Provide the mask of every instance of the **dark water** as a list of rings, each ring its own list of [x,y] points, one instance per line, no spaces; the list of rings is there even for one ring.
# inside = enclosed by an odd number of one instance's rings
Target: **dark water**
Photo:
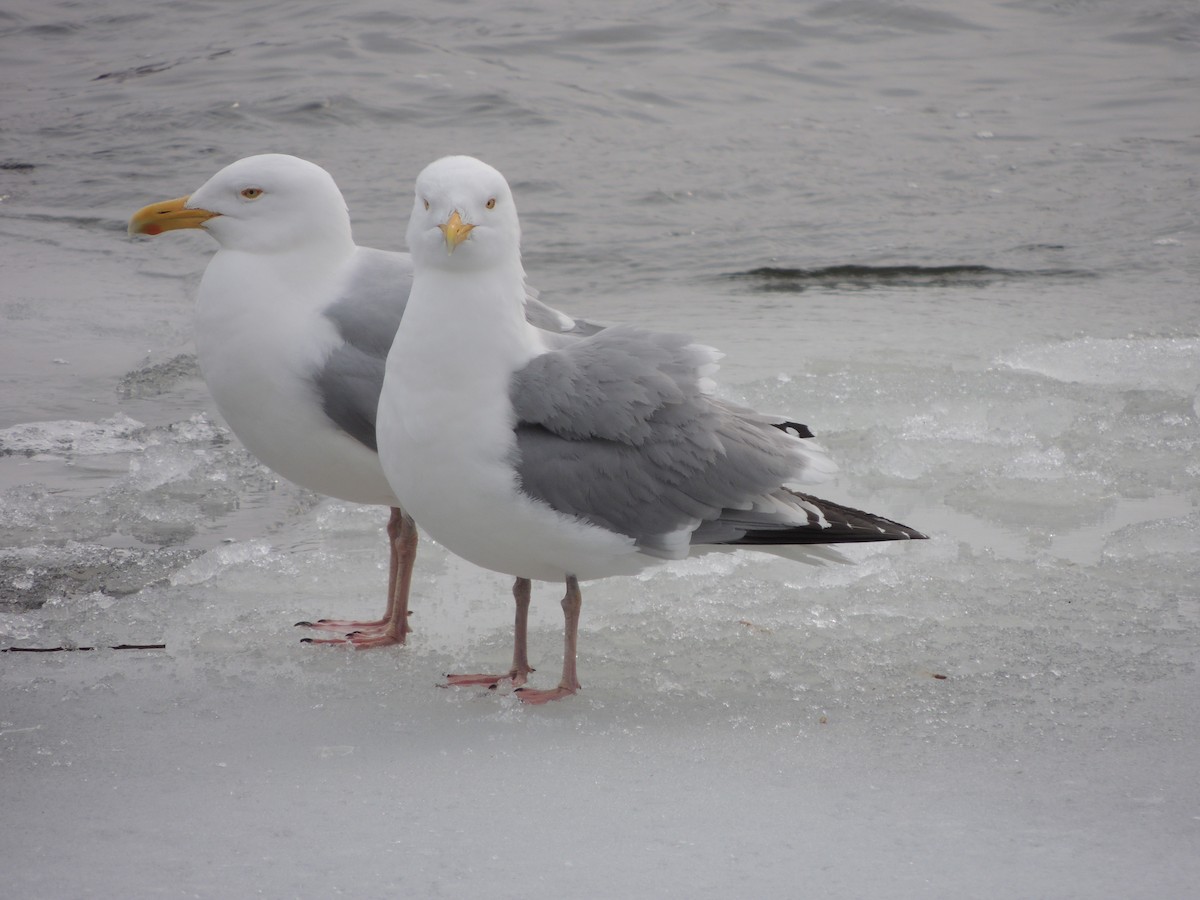
[[[984,267],[1022,272],[1084,271],[1109,278],[1090,289],[1102,322],[1114,333],[1192,327],[1196,240],[1196,9],[1190,3],[987,3],[903,5],[884,3],[667,4],[638,15],[604,12],[588,4],[449,6],[438,16],[411,15],[368,3],[291,5],[283,16],[271,4],[20,4],[2,16],[5,129],[0,154],[7,283],[3,311],[8,326],[5,425],[75,408],[53,395],[68,392],[111,406],[106,380],[123,375],[138,355],[185,347],[187,297],[208,245],[194,234],[151,249],[120,240],[122,222],[144,199],[186,194],[227,161],[264,150],[290,152],[322,162],[344,186],[364,244],[400,245],[411,177],[428,160],[453,151],[480,154],[507,173],[523,206],[528,268],[539,286],[566,305],[617,318],[646,317],[644,291],[653,293],[651,317],[668,322],[697,302],[726,306],[729,288],[708,278],[763,268]],[[686,316],[687,328],[723,336],[726,322]]]

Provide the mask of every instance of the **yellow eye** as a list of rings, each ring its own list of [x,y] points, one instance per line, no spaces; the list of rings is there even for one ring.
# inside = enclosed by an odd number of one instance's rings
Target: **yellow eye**
[[[264,193],[262,189],[254,187],[248,187],[241,190],[240,194],[244,199],[251,200],[257,199]]]
[[[496,198],[490,198],[486,203],[486,208],[490,210],[494,208],[496,204]]]

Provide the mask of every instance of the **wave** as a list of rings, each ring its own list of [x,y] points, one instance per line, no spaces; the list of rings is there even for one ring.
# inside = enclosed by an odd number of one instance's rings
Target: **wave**
[[[978,264],[957,264],[934,266],[905,264],[878,266],[855,264],[840,264],[814,268],[760,267],[746,271],[729,273],[722,277],[753,283],[754,290],[774,292],[798,292],[815,287],[849,287],[861,289],[916,286],[951,287],[981,285],[1003,280],[1055,278],[1093,278],[1093,273],[1081,270],[1063,269],[1043,269],[1029,270],[1001,268]]]

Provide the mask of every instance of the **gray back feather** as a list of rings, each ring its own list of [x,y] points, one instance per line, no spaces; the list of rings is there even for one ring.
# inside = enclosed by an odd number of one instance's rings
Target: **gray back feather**
[[[412,283],[411,259],[405,254],[363,248],[360,252],[361,264],[356,267],[342,297],[324,310],[324,315],[333,322],[343,340],[332,352],[314,376],[325,414],[341,428],[370,449],[377,450],[375,427],[378,402],[384,379],[386,359],[404,311]]]
[[[324,310],[323,314],[335,325],[343,343],[333,350],[313,377],[325,413],[332,421],[362,444],[377,452],[375,429],[378,403],[384,379],[387,357],[406,306],[413,279],[411,259],[407,254],[360,247],[357,265],[341,297]],[[581,336],[595,333],[604,327],[584,320],[576,320],[542,303],[533,289],[527,289],[526,316],[530,324],[546,331],[548,339],[569,343]]]

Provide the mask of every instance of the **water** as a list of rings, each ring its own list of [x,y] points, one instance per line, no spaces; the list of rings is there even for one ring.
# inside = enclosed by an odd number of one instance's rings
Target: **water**
[[[1185,896],[1198,875],[1197,789],[1200,484],[1200,235],[1196,199],[1200,14],[1189,2],[662,3],[651,9],[578,3],[449,4],[413,14],[362,0],[340,5],[15,2],[0,14],[0,264],[0,647],[166,644],[166,650],[0,655],[1,843],[7,882],[23,896],[380,896],[796,896]],[[233,158],[273,150],[321,162],[344,188],[362,244],[400,247],[414,173],[438,155],[473,152],[508,174],[522,212],[526,267],[547,300],[584,316],[687,331],[722,349],[725,394],[808,422],[843,467],[828,496],[905,521],[935,537],[912,547],[865,548],[860,566],[816,571],[750,555],[699,559],[587,588],[581,642],[582,695],[548,710],[522,710],[513,698],[433,689],[441,671],[506,660],[510,614],[505,583],[426,544],[418,564],[413,641],[404,650],[351,654],[300,647],[290,623],[319,614],[376,615],[384,587],[383,512],[328,501],[272,477],[222,427],[193,364],[190,300],[213,244],[201,233],[128,240],[124,222],[142,204],[188,193]],[[560,637],[555,587],[536,591],[531,650],[541,678],[554,670]]]

